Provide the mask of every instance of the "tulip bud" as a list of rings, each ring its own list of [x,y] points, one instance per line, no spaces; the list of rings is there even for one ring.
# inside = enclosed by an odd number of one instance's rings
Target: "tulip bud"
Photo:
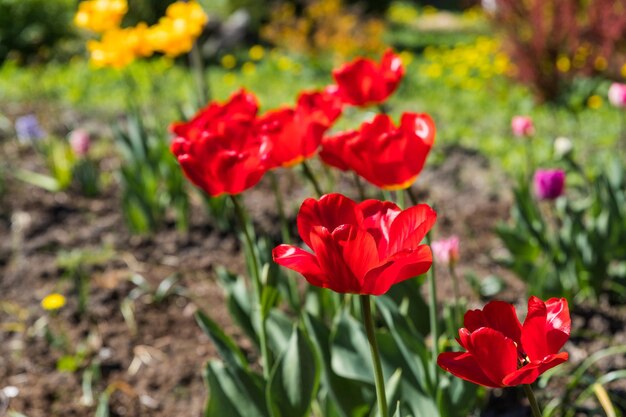
[[[608,98],[611,104],[616,107],[622,108],[626,108],[626,84],[618,83],[612,83],[609,89],[608,94]]]
[[[459,258],[459,240],[458,236],[452,236],[448,238],[435,241],[430,245],[436,260],[440,263],[445,265],[454,266],[458,262]]]
[[[564,194],[565,176],[565,172],[560,169],[538,169],[535,173],[533,178],[535,195],[541,200],[553,200]]]
[[[532,119],[527,116],[514,116],[511,122],[511,126],[513,134],[517,137],[528,137],[533,135],[535,131]]]
[[[83,129],[74,129],[69,135],[69,142],[71,147],[73,151],[77,156],[81,157],[85,156],[88,152],[90,148],[91,144],[90,137],[89,133]]]
[[[554,142],[553,147],[554,145],[554,153],[557,158],[563,158],[569,155],[573,150],[573,146],[572,142],[569,138],[565,137],[557,137]]]

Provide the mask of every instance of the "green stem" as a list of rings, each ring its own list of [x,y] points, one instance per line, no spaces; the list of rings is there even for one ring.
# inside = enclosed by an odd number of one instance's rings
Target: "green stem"
[[[258,324],[259,332],[259,340],[261,351],[261,356],[263,367],[263,376],[268,380],[271,367],[270,354],[267,343],[266,328],[266,319],[263,315],[261,306],[262,304],[262,295],[263,291],[259,266],[255,249],[248,225],[248,220],[238,196],[230,195],[232,201],[244,236],[245,242],[248,248],[252,264],[252,282],[255,298],[255,307],[257,310],[255,319],[259,320]]]
[[[319,199],[323,194],[322,190],[315,176],[310,168],[306,162],[307,161],[303,161],[301,164],[305,177],[310,181],[313,186],[318,197]]]
[[[534,166],[531,138],[522,138],[525,144],[526,167],[527,171],[527,178],[532,178],[533,174]]]
[[[451,262],[449,266],[449,272],[452,278],[453,289],[454,303],[454,313],[455,325],[462,325],[462,320],[461,313],[459,309],[459,281],[454,264]]]
[[[358,191],[359,197],[362,201],[366,200],[366,195],[364,187],[360,179],[359,175],[355,172],[354,174],[354,178],[356,186]]]
[[[205,76],[204,66],[201,53],[197,43],[195,41],[189,54],[190,64],[193,70],[194,77],[198,95],[199,107],[205,106],[211,97],[210,89]]]
[[[282,193],[279,186],[278,179],[274,171],[269,171],[268,174],[271,181],[271,185],[275,198],[278,211],[281,228],[281,235],[283,243],[288,244],[292,243],[289,231],[289,226],[286,219],[284,208],[284,201]],[[293,306],[296,307],[299,305],[299,294],[297,288],[296,281],[290,278],[290,272],[288,269],[287,276],[287,285]]]
[[[418,205],[418,201],[411,187],[407,187],[409,188],[406,188],[406,192],[408,195],[412,205],[414,206]]]
[[[534,417],[542,417],[542,413],[538,405],[536,398],[532,389],[531,385],[527,384],[523,384],[524,391],[530,403],[531,408],[533,416]]]
[[[429,301],[428,306],[429,310],[430,328],[432,340],[432,353],[431,370],[435,387],[437,387],[439,378],[438,373],[437,359],[439,354],[438,349],[438,341],[439,331],[438,327],[437,306],[436,278],[435,275],[435,266],[434,261],[428,273],[429,289]],[[429,246],[431,244],[430,233],[426,237],[426,242]]]
[[[284,202],[282,194],[279,187],[278,179],[274,171],[269,171],[268,174],[270,178],[271,184],[272,189],[274,194],[279,217],[281,228],[281,236],[284,244],[290,244],[291,242],[288,225],[286,219],[284,208]]]
[[[381,365],[380,356],[376,339],[375,334],[369,295],[360,295],[361,306],[363,318],[370,347],[371,355],[374,368],[378,407],[380,412],[380,417],[388,417],[388,410],[384,382],[384,378]]]

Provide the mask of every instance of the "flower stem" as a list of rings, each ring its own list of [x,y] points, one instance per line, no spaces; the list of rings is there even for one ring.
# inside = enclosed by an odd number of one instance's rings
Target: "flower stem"
[[[530,403],[531,408],[533,416],[534,417],[542,417],[542,413],[539,407],[535,396],[531,386],[530,384],[525,384],[523,385],[524,391]]]
[[[303,172],[306,178],[310,181],[313,186],[318,197],[318,198],[322,196],[323,194],[322,190],[315,176],[310,168],[306,162],[307,161],[303,161],[301,164],[302,166]]]
[[[355,184],[357,188],[358,194],[359,192],[359,197],[362,201],[366,200],[366,195],[364,187],[360,179],[359,175],[355,172],[354,175]]]
[[[198,97],[199,107],[203,107],[211,98],[210,89],[205,76],[204,66],[201,53],[197,43],[195,41],[189,54],[189,58],[191,66],[193,70]]]
[[[369,343],[374,368],[378,407],[380,413],[380,417],[388,417],[388,410],[384,383],[384,379],[377,342],[375,336],[374,325],[371,308],[369,295],[360,295],[360,299],[363,318]]]
[[[261,306],[263,290],[261,280],[260,268],[255,249],[248,225],[248,220],[238,196],[230,195],[232,201],[244,236],[245,244],[248,248],[249,253],[252,264],[252,282],[255,298],[255,306],[256,314],[253,320],[258,320],[259,337],[259,341],[261,352],[261,358],[263,366],[263,375],[268,380],[271,368],[270,353],[268,349],[266,331],[266,319],[263,315]]]
[[[435,269],[435,264],[433,263],[430,268],[428,273],[429,289],[429,303],[428,303],[430,323],[430,329],[432,340],[432,354],[431,369],[434,385],[437,388],[439,379],[438,372],[437,359],[439,354],[438,349],[438,339],[439,335],[437,311],[437,299]],[[429,246],[431,244],[430,233],[426,237],[426,242]]]
[[[454,315],[455,325],[462,325],[463,323],[459,302],[460,299],[459,294],[459,281],[454,264],[451,262],[449,266],[449,272],[452,279],[453,288],[454,304]]]

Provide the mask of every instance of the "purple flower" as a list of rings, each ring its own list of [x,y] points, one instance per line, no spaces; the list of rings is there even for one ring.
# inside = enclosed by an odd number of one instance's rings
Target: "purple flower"
[[[430,245],[436,260],[441,263],[445,265],[455,265],[459,258],[459,240],[458,236],[452,236],[446,239],[442,239],[435,241]]]
[[[533,177],[535,195],[541,200],[552,200],[557,198],[563,194],[565,183],[565,172],[560,169],[537,169]]]
[[[511,126],[513,134],[518,137],[525,137],[532,136],[535,132],[533,123],[532,119],[528,116],[514,116],[511,122]]]
[[[28,142],[32,142],[43,138],[45,135],[44,131],[41,128],[35,115],[30,114],[24,116],[18,117],[15,122],[15,128],[17,135],[18,140],[24,143]]]

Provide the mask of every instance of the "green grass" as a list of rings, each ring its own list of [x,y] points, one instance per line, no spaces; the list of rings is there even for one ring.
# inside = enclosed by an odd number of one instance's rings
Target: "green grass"
[[[619,112],[605,101],[599,109],[585,109],[575,115],[563,108],[534,104],[531,93],[502,76],[482,81],[479,88],[471,91],[449,86],[443,79],[429,79],[422,74],[423,57],[417,54],[406,70],[407,74],[398,91],[389,101],[393,116],[397,117],[402,111],[426,112],[431,114],[438,124],[437,145],[455,144],[478,149],[512,174],[523,167],[523,142],[510,135],[510,119],[517,114],[528,114],[534,118],[537,133],[532,142],[537,162],[550,159],[554,137],[565,136],[571,138],[578,154],[583,160],[601,163],[610,152],[619,134]],[[135,62],[124,70],[94,69],[82,58],[77,58],[66,64],[52,63],[37,67],[20,67],[8,61],[0,69],[0,95],[5,103],[24,103],[43,102],[55,106],[74,108],[89,117],[109,122],[124,113],[130,101],[136,102],[160,124],[164,126],[193,111],[194,95],[193,78],[186,68],[163,58]],[[332,82],[329,64],[301,57],[286,56],[278,52],[270,52],[262,62],[245,64],[231,71],[215,66],[208,69],[213,97],[222,100],[241,87],[251,90],[258,96],[264,110],[293,102],[299,91],[323,86]],[[351,109],[335,128],[340,129],[354,127],[361,121],[372,117],[372,110]],[[602,85],[598,94],[605,97],[606,86]]]

